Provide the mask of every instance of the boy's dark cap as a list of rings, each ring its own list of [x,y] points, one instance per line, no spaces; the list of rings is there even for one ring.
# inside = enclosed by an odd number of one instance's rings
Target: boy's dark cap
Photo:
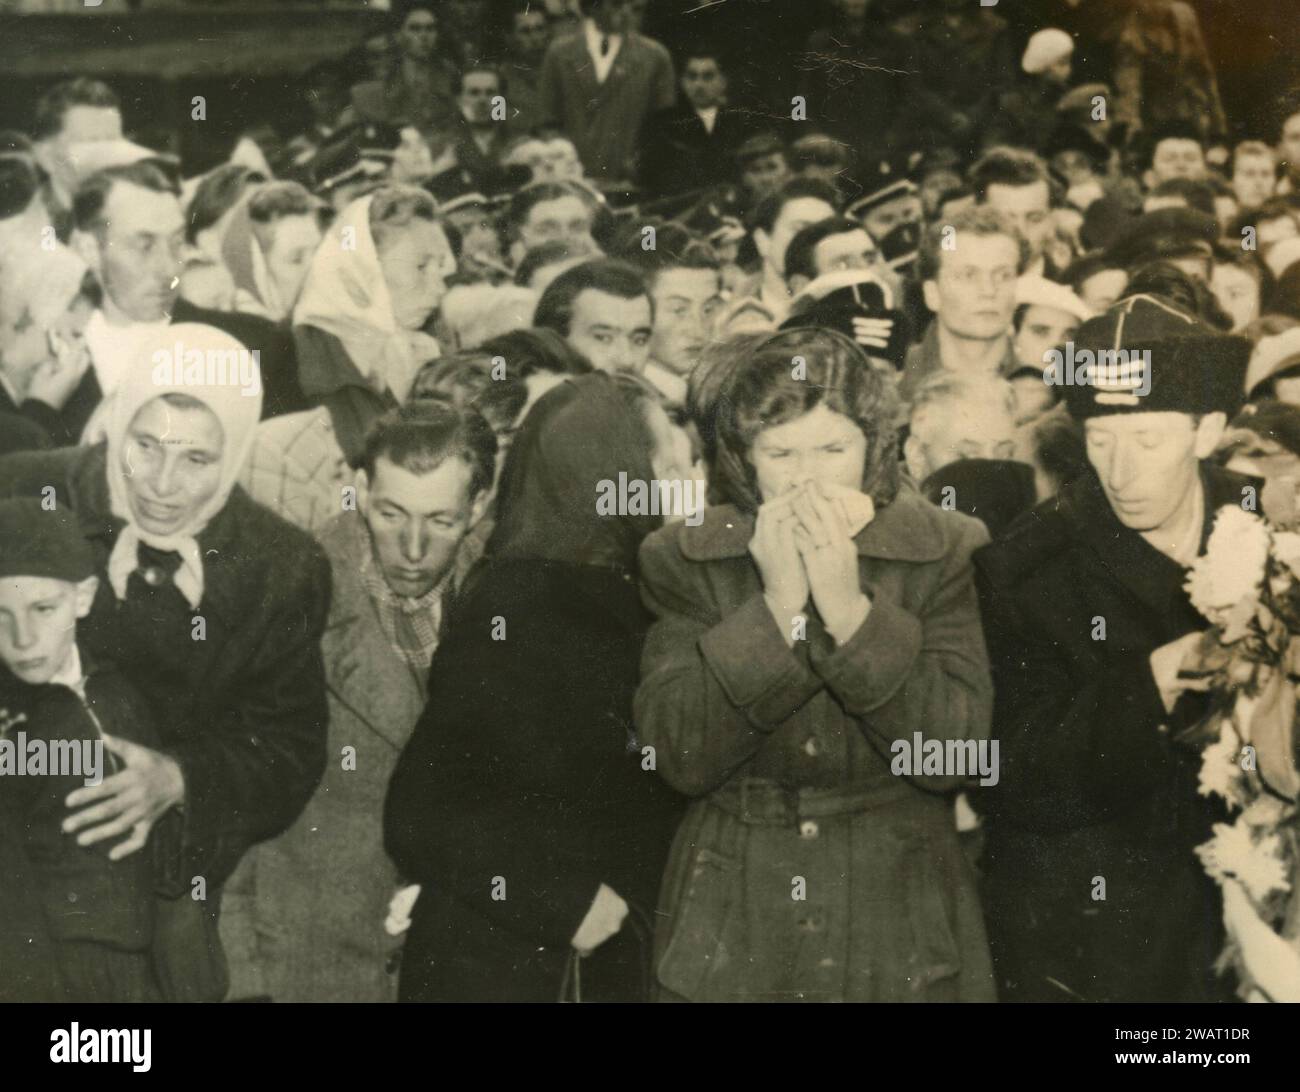
[[[38,498],[19,498],[0,501],[0,577],[33,576],[78,582],[96,574],[94,554],[74,515],[66,509],[47,510]]]

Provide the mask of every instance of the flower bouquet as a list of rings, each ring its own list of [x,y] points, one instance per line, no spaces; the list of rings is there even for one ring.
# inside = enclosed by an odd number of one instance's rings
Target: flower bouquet
[[[1300,680],[1300,533],[1236,505],[1218,511],[1206,553],[1192,566],[1186,586],[1193,605],[1212,623],[1199,650],[1213,699],[1212,710],[1196,731],[1209,742],[1202,754],[1199,793],[1223,798],[1236,821],[1214,824],[1214,837],[1196,850],[1206,870],[1222,886],[1228,939],[1218,969],[1234,968],[1243,998],[1256,1001],[1300,1001],[1300,824],[1297,814],[1300,786],[1296,728],[1297,684]],[[1265,511],[1273,511],[1266,489]]]

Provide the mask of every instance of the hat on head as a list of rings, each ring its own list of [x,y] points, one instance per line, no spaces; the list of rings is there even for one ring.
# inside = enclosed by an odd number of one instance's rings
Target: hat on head
[[[1214,216],[1198,210],[1180,207],[1161,209],[1137,216],[1122,234],[1113,240],[1108,248],[1108,258],[1117,266],[1131,270],[1147,263],[1164,259],[1195,257],[1212,258],[1219,233],[1218,223]]]
[[[1050,363],[1043,378],[1062,385],[1065,404],[1075,420],[1120,413],[1175,412],[1198,415],[1219,411],[1232,415],[1243,402],[1243,380],[1251,348],[1248,339],[1222,334],[1155,295],[1138,295],[1123,299],[1102,315],[1083,324],[1058,358]]]
[[[754,135],[743,141],[737,149],[734,155],[737,163],[743,165],[755,159],[774,154],[786,152],[786,145],[776,134],[769,132],[763,132]]]
[[[868,350],[870,354],[888,360],[897,369],[902,369],[909,342],[907,324],[903,312],[896,309],[889,288],[880,282],[874,274],[865,270],[835,270],[813,280],[791,301],[790,314],[780,325],[780,329],[815,326],[838,330],[853,339],[853,318],[875,318],[892,320],[893,326],[886,348]]]
[[[32,576],[77,582],[94,575],[96,570],[94,554],[71,510],[57,507],[47,511],[40,499],[23,497],[0,501],[0,577]]]
[[[1024,274],[1017,279],[1015,297],[1016,305],[1039,305],[1057,309],[1065,312],[1084,322],[1094,318],[1094,313],[1082,299],[1067,286],[1033,274]]]
[[[871,193],[867,194],[855,201],[845,209],[845,215],[850,218],[861,220],[865,215],[886,204],[899,199],[919,196],[919,188],[909,179],[900,179],[891,182]]]
[[[1110,158],[1110,149],[1084,126],[1067,121],[1063,121],[1055,126],[1042,149],[1043,158],[1049,161],[1058,154],[1068,151],[1077,151],[1087,156],[1097,169],[1104,169]]]
[[[1059,60],[1071,56],[1074,49],[1073,40],[1069,34],[1057,28],[1047,28],[1036,32],[1029,39],[1021,61],[1023,72],[1032,75],[1042,73]]]
[[[1078,115],[1083,115],[1083,119],[1091,119],[1094,104],[1093,100],[1098,97],[1109,100],[1111,93],[1109,86],[1104,83],[1097,82],[1079,85],[1065,92],[1056,103],[1056,110],[1060,113],[1074,117],[1078,120]]]

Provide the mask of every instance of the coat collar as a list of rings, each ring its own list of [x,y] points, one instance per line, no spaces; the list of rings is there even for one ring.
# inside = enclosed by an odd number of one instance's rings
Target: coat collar
[[[1141,535],[1124,526],[1114,513],[1095,474],[1088,473],[1061,493],[1060,506],[1077,540],[1085,544],[1113,579],[1137,599],[1156,611],[1164,611],[1182,590],[1186,575],[1182,566],[1150,545]],[[1199,550],[1204,551],[1218,509],[1229,504],[1241,504],[1243,486],[1250,484],[1249,479],[1203,462],[1200,469],[1201,484],[1205,497],[1205,517]]]
[[[875,518],[856,537],[859,556],[916,563],[927,563],[939,560],[945,554],[949,536],[945,532],[939,510],[922,498],[910,484],[903,484],[894,500],[876,513]],[[755,517],[728,504],[705,509],[703,522],[696,526],[683,526],[680,535],[681,549],[687,560],[708,561],[748,556],[749,544],[753,534]]]

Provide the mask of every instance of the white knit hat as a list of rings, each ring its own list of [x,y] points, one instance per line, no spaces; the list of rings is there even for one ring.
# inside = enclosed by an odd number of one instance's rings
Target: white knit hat
[[[1017,279],[1015,297],[1016,305],[1039,305],[1057,309],[1065,312],[1084,322],[1094,317],[1094,313],[1082,299],[1066,285],[1056,283],[1038,275],[1024,274]]]
[[[1048,28],[1036,32],[1029,39],[1022,60],[1022,68],[1028,74],[1033,75],[1042,73],[1054,63],[1072,54],[1074,47],[1073,38],[1062,29]]]

